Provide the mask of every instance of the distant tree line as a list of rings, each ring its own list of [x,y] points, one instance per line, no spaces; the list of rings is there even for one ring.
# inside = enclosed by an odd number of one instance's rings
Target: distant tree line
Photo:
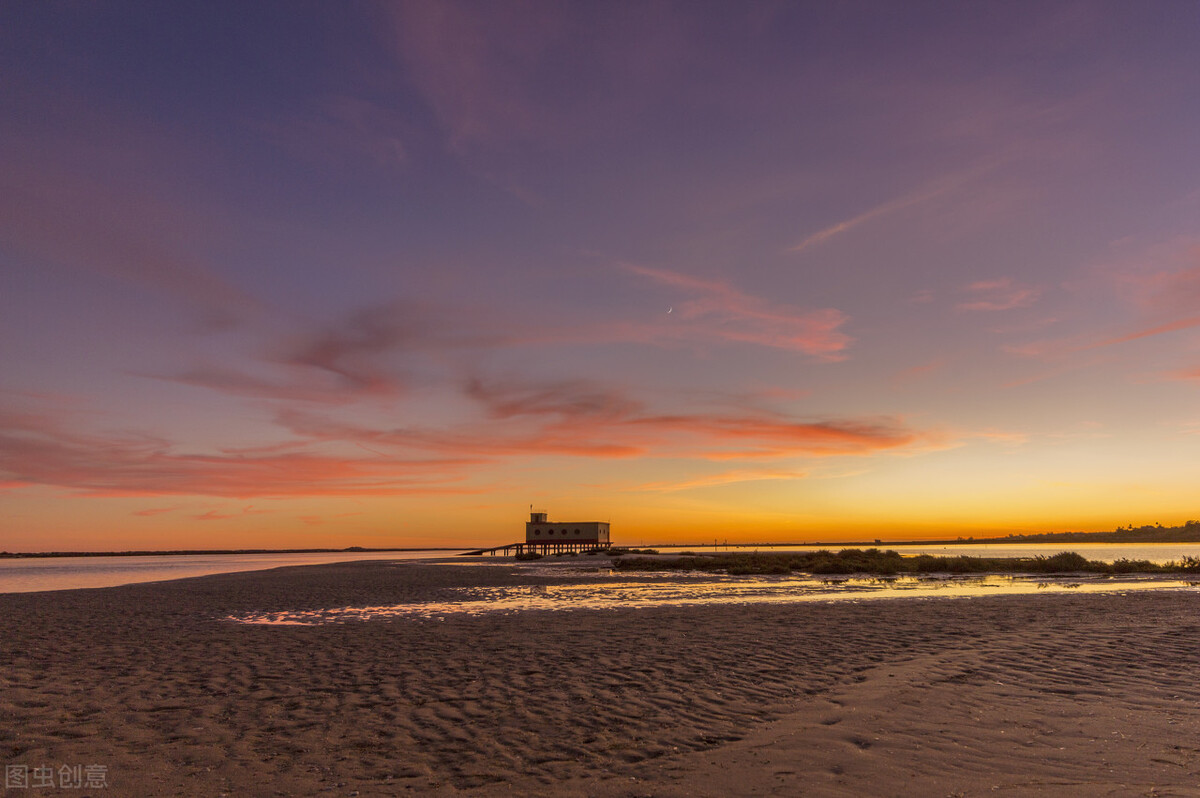
[[[1200,574],[1200,558],[1184,557],[1181,561],[1159,564],[1144,560],[1121,559],[1111,563],[1088,560],[1076,552],[1062,552],[1049,556],[995,558],[928,555],[904,556],[893,550],[849,548],[836,552],[828,550],[797,552],[749,552],[683,555],[676,557],[646,557],[628,556],[613,560],[612,569],[619,571],[651,571],[674,570],[720,572],[732,575],[808,573],[815,574],[865,574],[888,575],[932,573],[968,574],[999,573],[1053,574],[1081,573],[1104,574]]]
[[[1118,527],[1110,532],[1063,532],[1019,535],[1011,534],[1001,540],[1008,542],[1034,542],[1038,543],[1061,542],[1101,542],[1124,543],[1179,542],[1200,542],[1200,521],[1188,520],[1182,526],[1166,527],[1159,523],[1135,527],[1131,524],[1126,527]]]

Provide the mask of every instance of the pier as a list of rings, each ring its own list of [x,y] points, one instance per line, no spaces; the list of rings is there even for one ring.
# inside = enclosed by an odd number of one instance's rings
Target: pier
[[[550,554],[604,551],[610,547],[610,524],[606,521],[581,521],[555,522],[549,520],[547,513],[534,510],[531,504],[530,519],[525,525],[525,540],[499,546],[464,552],[465,556],[481,556],[485,554],[505,556],[519,556],[529,553],[545,555]]]
[[[570,552],[581,553],[591,553],[604,551],[611,547],[606,543],[601,545],[594,542],[547,541],[533,542],[522,541],[499,546],[463,552],[460,556],[480,556],[484,555],[499,556],[519,556],[529,552],[543,555]]]

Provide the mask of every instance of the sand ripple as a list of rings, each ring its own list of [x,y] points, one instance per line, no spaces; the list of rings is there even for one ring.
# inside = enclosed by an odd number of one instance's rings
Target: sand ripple
[[[911,601],[510,614],[291,627],[237,625],[217,620],[227,615],[445,600],[451,588],[547,585],[564,577],[524,574],[510,569],[370,564],[289,569],[93,591],[0,596],[0,627],[8,666],[0,675],[0,741],[9,763],[99,762],[109,765],[114,795],[249,795],[480,793],[715,795],[768,794],[972,794],[999,786],[1013,794],[1088,786],[1090,796],[1155,786],[1159,794],[1195,794],[1198,777],[1200,625],[1193,593],[1015,596],[944,602]]]

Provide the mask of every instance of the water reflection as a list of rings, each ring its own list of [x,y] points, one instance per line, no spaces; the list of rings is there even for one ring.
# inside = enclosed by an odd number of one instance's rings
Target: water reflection
[[[248,624],[309,625],[404,618],[438,619],[450,615],[477,615],[531,611],[597,610],[657,607],[679,607],[719,604],[728,605],[873,600],[893,598],[965,598],[982,595],[1069,592],[1124,592],[1144,590],[1195,589],[1200,583],[1166,578],[1130,576],[1072,577],[1060,580],[1016,575],[954,576],[818,577],[809,575],[771,576],[730,576],[700,573],[639,574],[636,580],[615,572],[599,572],[578,581],[551,585],[456,588],[457,597],[448,601],[228,616],[227,620]]]

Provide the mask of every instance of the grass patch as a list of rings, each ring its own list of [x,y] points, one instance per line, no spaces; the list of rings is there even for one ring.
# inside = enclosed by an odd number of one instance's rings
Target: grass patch
[[[865,549],[844,549],[838,552],[823,550],[808,552],[743,552],[707,555],[683,555],[671,558],[649,559],[627,556],[612,562],[614,570],[631,571],[687,570],[724,573],[735,575],[806,573],[817,574],[859,574],[884,575],[934,573],[970,574],[991,573],[1037,573],[1052,574],[1075,573],[1116,574],[1200,573],[1200,558],[1186,557],[1181,561],[1159,565],[1145,560],[1119,560],[1113,563],[1087,560],[1076,552],[1062,552],[1054,555],[1025,558],[987,558],[964,556],[951,557],[930,555],[904,556],[895,550]]]

